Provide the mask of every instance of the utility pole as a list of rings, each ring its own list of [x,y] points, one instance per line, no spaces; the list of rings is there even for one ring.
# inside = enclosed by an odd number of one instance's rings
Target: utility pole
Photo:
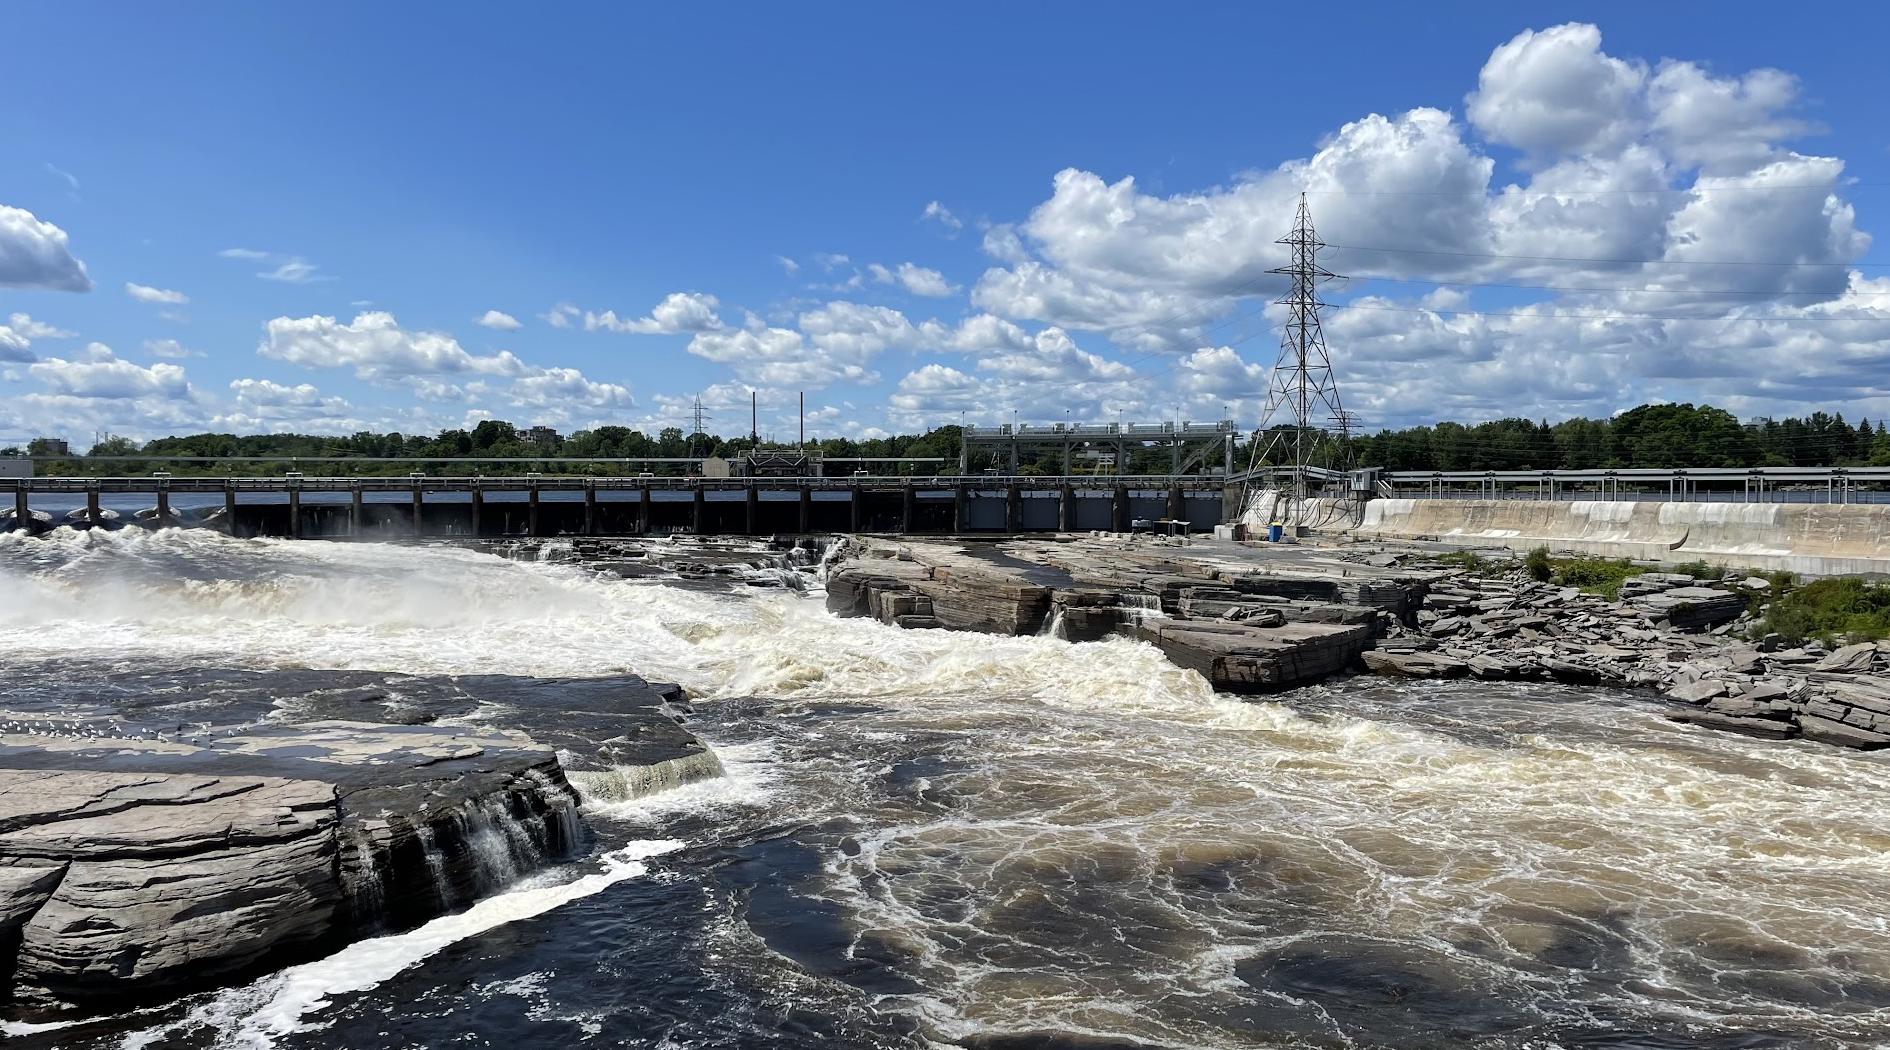
[[[692,425],[693,429],[690,438],[690,455],[695,458],[698,454],[697,449],[699,439],[706,438],[706,421],[713,417],[698,395],[694,399],[691,407]],[[701,454],[706,456],[706,451]]]
[[[1286,294],[1275,302],[1288,308],[1280,354],[1271,375],[1267,404],[1259,427],[1262,434],[1277,413],[1284,409],[1292,425],[1292,449],[1297,495],[1301,500],[1308,495],[1307,472],[1330,425],[1344,443],[1348,438],[1354,419],[1342,406],[1320,320],[1317,285],[1338,277],[1318,264],[1317,251],[1325,245],[1318,240],[1303,192],[1291,233],[1275,242],[1289,246],[1292,255],[1289,265],[1267,271],[1288,276],[1292,281]]]

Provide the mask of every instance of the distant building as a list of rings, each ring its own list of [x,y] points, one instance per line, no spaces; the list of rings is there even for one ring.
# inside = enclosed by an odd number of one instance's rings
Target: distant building
[[[797,477],[818,475],[817,463],[805,451],[788,449],[775,450],[755,450],[741,454],[736,464],[736,472],[739,476],[756,477]]]
[[[69,444],[65,439],[50,437],[38,437],[29,442],[28,449],[29,455],[40,456],[67,456],[71,455]]]
[[[524,435],[526,442],[541,447],[549,447],[556,446],[562,439],[561,435],[553,428],[545,426],[532,426]]]

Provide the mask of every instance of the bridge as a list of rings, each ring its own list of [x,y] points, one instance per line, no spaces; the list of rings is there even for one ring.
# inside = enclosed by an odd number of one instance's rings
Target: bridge
[[[108,522],[107,503],[150,502],[137,508],[163,524],[181,520],[185,507],[208,514],[235,535],[301,538],[574,536],[641,535],[676,533],[757,535],[836,532],[965,534],[1102,530],[1129,531],[1139,522],[1178,531],[1208,531],[1228,517],[1227,492],[1220,477],[1130,476],[881,476],[764,478],[527,476],[395,477],[174,477],[160,476],[0,478],[0,500],[11,491],[11,522],[30,521],[50,503],[80,526]]]

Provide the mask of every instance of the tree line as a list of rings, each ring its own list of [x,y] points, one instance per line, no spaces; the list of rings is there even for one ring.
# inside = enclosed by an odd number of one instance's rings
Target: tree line
[[[1333,451],[1335,460],[1398,471],[1455,471],[1551,469],[1890,466],[1890,431],[1882,420],[1847,422],[1841,413],[1815,412],[1804,418],[1741,420],[1730,412],[1712,405],[1646,404],[1606,419],[1572,418],[1554,424],[1513,417],[1470,425],[1447,422],[1360,435]],[[1283,463],[1291,460],[1286,441],[1275,442],[1269,451],[1262,435],[1263,462]]]
[[[1841,413],[1815,412],[1804,418],[1741,420],[1723,408],[1689,404],[1642,405],[1607,419],[1574,418],[1555,423],[1509,418],[1474,424],[1449,422],[1380,431],[1323,446],[1329,465],[1376,466],[1399,471],[1442,471],[1691,467],[1890,466],[1890,428],[1881,420],[1849,423]],[[560,472],[622,473],[627,462],[712,455],[730,459],[753,449],[792,449],[796,445],[662,429],[654,435],[623,426],[601,426],[561,436],[488,419],[469,429],[448,429],[431,436],[365,432],[344,436],[292,434],[240,435],[208,433],[140,441],[107,437],[82,454],[41,466],[42,473],[112,473],[111,456],[174,456],[177,462],[159,467],[180,474],[230,470],[188,461],[241,456],[295,461],[301,467],[342,474],[395,475],[414,469],[412,464],[371,462],[377,458],[402,457],[441,462],[474,457],[521,461],[478,465],[485,474],[518,474],[542,468],[544,458],[580,458],[596,463],[560,466]],[[944,462],[913,470],[955,472],[960,452],[960,428],[949,424],[923,433],[857,440],[833,436],[806,444],[827,458],[935,458]],[[1234,462],[1287,463],[1292,458],[1290,429],[1275,428],[1240,444]],[[1152,448],[1132,453],[1129,471],[1164,472],[1168,453]],[[1045,457],[1023,456],[1019,468],[1026,473],[1058,473],[1063,468],[1055,452]],[[49,455],[48,446],[37,440],[24,447],[0,448],[0,456]],[[638,468],[661,474],[684,474],[686,465],[651,463]]]
[[[624,426],[602,426],[562,436],[548,431],[522,430],[507,421],[486,420],[469,429],[448,429],[431,436],[361,431],[347,436],[284,433],[251,435],[212,433],[167,437],[141,442],[117,436],[104,438],[82,454],[60,457],[47,439],[37,439],[22,447],[0,448],[0,455],[54,457],[39,470],[43,474],[127,473],[125,462],[111,463],[114,457],[166,457],[173,462],[136,465],[138,474],[157,468],[176,474],[243,474],[273,467],[347,475],[386,476],[405,474],[418,466],[471,458],[518,461],[479,463],[478,472],[491,475],[520,474],[543,469],[548,458],[579,458],[593,463],[559,465],[560,473],[619,474],[629,467],[657,474],[684,474],[688,465],[653,461],[708,456],[730,459],[754,449],[795,449],[796,445],[701,433],[685,435],[681,428],[667,427],[652,435]],[[957,425],[918,434],[859,440],[832,438],[807,443],[806,448],[832,458],[933,457],[950,461],[940,469],[955,470],[959,451]],[[206,461],[246,456],[280,463],[239,464],[235,469]],[[389,458],[424,460],[423,464],[374,462]]]

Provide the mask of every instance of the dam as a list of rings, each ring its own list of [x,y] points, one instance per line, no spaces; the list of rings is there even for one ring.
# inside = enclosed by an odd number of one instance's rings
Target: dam
[[[1000,533],[1102,530],[1129,532],[1136,522],[1165,523],[1165,531],[1205,532],[1228,518],[1228,489],[1219,476],[982,476],[753,478],[659,477],[429,477],[389,478],[247,477],[243,478],[145,477],[0,479],[0,499],[12,510],[12,521],[33,521],[37,505],[56,500],[80,513],[70,520],[81,526],[106,520],[104,500],[147,500],[158,523],[175,521],[183,505],[222,513],[223,529],[241,537],[336,538],[623,536],[675,534],[769,535],[779,533]]]

